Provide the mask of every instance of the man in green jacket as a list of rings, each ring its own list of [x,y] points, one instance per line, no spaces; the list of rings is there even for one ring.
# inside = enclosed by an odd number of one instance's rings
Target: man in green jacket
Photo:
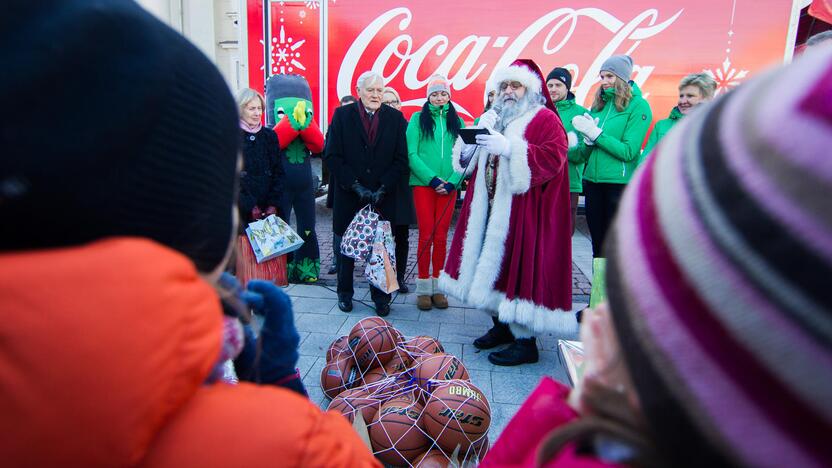
[[[651,133],[647,143],[642,153],[641,162],[648,156],[656,144],[686,115],[696,106],[712,99],[715,93],[716,83],[714,79],[706,73],[695,73],[687,76],[682,79],[679,85],[679,97],[677,106],[673,108],[668,118],[658,121],[655,125]]]
[[[574,235],[578,202],[579,196],[582,191],[582,181],[585,164],[580,155],[577,143],[577,136],[571,122],[574,117],[588,112],[588,110],[575,102],[575,95],[571,92],[572,76],[566,68],[554,68],[547,76],[546,86],[567,133],[570,147],[567,154],[568,164],[568,171],[570,186],[570,196],[572,227],[572,234]]]

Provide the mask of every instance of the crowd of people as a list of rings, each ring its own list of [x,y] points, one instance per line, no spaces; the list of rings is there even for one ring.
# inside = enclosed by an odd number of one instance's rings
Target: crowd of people
[[[241,224],[308,208],[284,199],[314,153],[322,153],[331,175],[334,235],[341,236],[356,212],[369,203],[403,235],[414,221],[419,226],[417,295],[420,309],[447,307],[447,294],[492,314],[495,326],[474,343],[480,349],[509,346],[488,356],[495,365],[513,365],[537,361],[536,333],[573,329],[571,246],[577,193],[584,192],[594,255],[607,258],[608,303],[586,312],[581,329],[588,367],[574,390],[552,381],[553,398],[512,420],[482,462],[482,466],[823,466],[829,463],[832,390],[832,221],[828,204],[832,190],[832,45],[819,43],[793,63],[767,71],[712,102],[714,83],[704,75],[687,75],[679,85],[679,102],[642,151],[653,113],[631,78],[632,58],[614,55],[600,67],[601,84],[589,110],[575,104],[569,71],[556,67],[546,76],[533,61],[520,59],[494,73],[485,110],[470,133],[455,111],[447,78],[430,77],[424,106],[407,122],[398,108],[402,101],[377,72],[364,72],[356,82],[356,99],[336,109],[325,139],[301,95],[269,98],[246,89],[235,102],[217,68],[194,46],[131,1],[63,0],[46,16],[43,3],[14,1],[7,5],[0,59],[14,71],[0,75],[0,104],[17,115],[0,123],[0,308],[6,313],[0,329],[0,459],[10,466],[381,466],[341,414],[321,412],[307,397],[297,369],[299,339],[289,298],[273,282],[252,280],[243,286],[229,273]],[[338,306],[347,313],[352,307],[354,260],[338,257]],[[303,234],[314,248],[295,257],[296,281],[308,281],[318,274],[313,232]],[[457,190],[468,184],[449,250],[446,241]],[[390,314],[390,295],[374,287],[371,294],[379,315]],[[240,382],[229,382],[224,369],[231,364]],[[276,131],[261,123],[269,112],[275,119]],[[35,124],[52,108],[50,127]],[[108,118],[116,101],[124,119]],[[258,331],[252,325],[251,312],[263,318]]]

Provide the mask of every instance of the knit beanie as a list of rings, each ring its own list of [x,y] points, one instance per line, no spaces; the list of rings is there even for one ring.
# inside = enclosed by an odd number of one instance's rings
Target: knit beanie
[[[0,251],[73,246],[112,236],[135,236],[149,238],[189,256],[200,271],[212,271],[223,260],[232,236],[232,209],[235,205],[239,130],[237,109],[228,88],[215,66],[184,38],[129,0],[12,0],[4,4],[4,14],[0,22],[0,61],[7,71],[0,74],[0,108],[5,114],[0,127]]]
[[[572,77],[570,73],[567,69],[558,67],[549,72],[546,78],[547,84],[551,79],[556,79],[561,82],[566,86],[567,90],[571,90],[572,82]]]
[[[430,98],[431,93],[444,91],[448,93],[449,97],[451,93],[450,84],[448,79],[440,75],[434,75],[429,78],[427,86],[427,92],[426,97]]]
[[[832,215],[828,202],[832,199],[832,83],[832,46],[808,52],[792,64],[760,75],[715,102],[701,106],[672,130],[626,189],[609,239],[606,281],[613,320],[644,413],[660,448],[675,466],[822,466],[832,461],[832,446],[829,442],[832,414]]]
[[[608,71],[612,73],[627,83],[631,78],[633,67],[633,62],[631,57],[627,55],[615,55],[607,59],[602,65],[600,69],[601,72]]]

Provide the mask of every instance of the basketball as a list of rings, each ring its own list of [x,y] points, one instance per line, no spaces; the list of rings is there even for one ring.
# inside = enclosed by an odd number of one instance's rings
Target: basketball
[[[330,346],[326,354],[326,362],[329,362],[339,356],[350,351],[348,343],[349,341],[349,336],[341,336],[334,341]]]
[[[403,347],[406,350],[416,357],[439,353],[444,353],[444,349],[440,342],[435,338],[428,336],[417,336],[404,342]]]
[[[414,375],[417,379],[419,385],[429,393],[431,389],[428,385],[428,380],[469,380],[469,375],[467,370],[460,360],[454,356],[442,353],[425,356],[417,360],[414,369]]]
[[[388,376],[384,368],[374,368],[364,373],[361,378],[362,385],[368,385],[379,381],[388,377]]]
[[[326,364],[323,368],[321,374],[321,386],[324,392],[329,398],[333,398],[346,389],[351,387],[359,377],[359,372],[352,358],[350,357],[342,357]]]
[[[373,449],[377,458],[387,464],[397,466],[408,466],[410,462],[429,448],[433,444],[424,433],[420,417],[422,406],[409,397],[396,397],[381,406],[369,428],[369,434]]]
[[[400,348],[397,348],[392,359],[383,367],[388,375],[396,375],[406,371],[412,365],[413,359],[407,352]]]
[[[440,450],[433,449],[421,455],[421,456],[414,461],[413,466],[420,468],[448,468],[450,461],[448,456]]]
[[[363,371],[376,367],[382,367],[391,360],[395,354],[394,350],[396,345],[393,329],[385,320],[375,317],[362,319],[353,327],[349,336],[349,345],[353,352],[358,367]]]
[[[465,454],[471,445],[484,439],[490,425],[491,417],[489,404],[483,393],[475,386],[469,382],[463,381],[454,381],[440,384],[432,393],[427,403],[423,417],[425,428],[428,433],[442,449],[451,454],[458,444],[461,454]]]
[[[344,391],[335,397],[329,405],[328,410],[336,411],[345,416],[350,423],[353,423],[357,411],[361,410],[364,421],[368,424],[372,422],[381,404],[381,400],[371,397],[366,390],[358,388],[359,389],[351,389]]]
[[[404,338],[402,334],[396,328],[391,326],[392,331],[394,335],[395,341],[395,342],[397,346],[404,342]]]

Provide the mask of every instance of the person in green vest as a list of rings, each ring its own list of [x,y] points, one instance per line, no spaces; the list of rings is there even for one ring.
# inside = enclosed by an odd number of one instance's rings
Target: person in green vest
[[[456,198],[456,189],[461,180],[461,174],[454,172],[452,164],[452,150],[460,129],[464,127],[464,122],[458,115],[450,100],[450,82],[444,77],[436,75],[429,78],[427,86],[427,99],[421,111],[414,113],[409,122],[406,133],[411,174],[410,181],[413,191],[419,235],[417,255],[418,278],[416,283],[417,307],[421,310],[429,310],[434,306],[440,309],[448,308],[447,298],[435,287],[445,262],[447,238]]]
[[[668,118],[658,121],[655,125],[650,135],[641,157],[642,162],[648,156],[656,144],[686,115],[695,107],[700,104],[710,100],[714,97],[716,86],[716,82],[711,76],[706,73],[695,73],[686,76],[681,81],[679,85],[679,97],[677,106],[673,108]]]
[[[633,60],[628,55],[616,55],[607,59],[600,68],[601,83],[589,113],[573,117],[572,126],[582,136],[578,151],[579,159],[586,162],[583,187],[586,200],[586,217],[590,232],[594,259],[604,257],[602,249],[604,238],[616,212],[622,193],[638,165],[641,149],[652,120],[652,111],[637,85],[630,80],[633,66]]]
[[[582,185],[583,173],[585,164],[581,158],[577,141],[577,137],[571,122],[574,117],[588,112],[588,110],[575,102],[575,95],[571,92],[572,76],[566,68],[554,68],[547,76],[546,86],[567,133],[570,145],[567,155],[568,163],[568,171],[570,186],[570,194],[572,233],[574,235],[579,194],[583,191]]]

